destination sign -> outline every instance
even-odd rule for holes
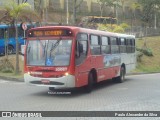
[[[69,30],[55,30],[51,29],[53,30],[34,30],[28,33],[28,37],[42,37],[55,36],[71,36],[72,34],[73,33]]]

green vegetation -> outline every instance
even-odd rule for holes
[[[128,24],[124,23],[123,23],[119,25],[114,24],[112,25],[107,24],[107,25],[102,24],[98,24],[98,29],[101,30],[112,32],[120,33],[124,33],[127,28],[131,28],[130,27]]]
[[[147,73],[156,72],[160,72],[160,45],[159,47],[160,43],[160,37],[146,37],[148,38],[138,39],[137,39],[136,43],[137,47],[143,49],[144,47],[150,50],[152,50],[152,52],[153,56],[148,56],[144,54],[141,58],[141,60],[137,63],[137,67],[135,71],[132,72],[143,72]],[[146,44],[145,46],[145,42],[146,40]]]
[[[6,56],[0,56],[0,77],[1,75],[10,76],[22,76],[23,75],[23,71],[24,63],[22,56],[19,57],[20,69],[19,67],[20,71],[19,74],[16,75],[14,71],[14,70],[16,67],[16,55],[9,55],[7,59]]]
[[[20,74],[18,75],[14,73],[4,73],[0,72],[0,76],[4,77],[3,76],[5,77],[18,79],[22,79],[23,78],[23,74]]]
[[[31,9],[31,5],[28,3],[22,3],[20,4],[15,2],[17,1],[13,0],[8,0],[0,9],[1,12],[3,12],[3,17],[0,18],[0,22],[2,23],[14,25],[15,29],[15,33],[16,45],[16,63],[15,63],[16,65],[14,71],[15,69],[15,74],[19,74],[20,70],[19,69],[19,51],[18,34],[18,28],[17,24],[20,22],[27,21],[31,21],[36,15],[36,13]],[[8,70],[9,69],[5,70],[8,71]]]

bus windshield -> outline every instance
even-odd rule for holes
[[[71,50],[72,40],[31,40],[33,41],[28,41],[27,52],[27,65],[32,66],[68,66],[70,62],[70,58]]]

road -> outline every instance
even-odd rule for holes
[[[48,88],[42,87],[29,86],[22,82],[8,81],[4,80],[0,80],[0,111],[160,111],[160,80],[159,78],[160,74],[144,74],[146,75],[141,75],[127,76],[125,83],[114,83],[110,81],[98,84],[90,94],[87,94],[81,89],[74,91],[76,92],[67,90],[62,92],[57,91],[53,92],[49,92]],[[160,120],[158,117],[152,119]],[[142,118],[149,120],[152,118]],[[119,120],[119,118],[113,118],[115,119]],[[86,118],[82,118],[82,120],[85,119]],[[135,120],[138,118],[133,118]]]

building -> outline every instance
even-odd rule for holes
[[[3,6],[6,2],[7,4],[7,1],[9,2],[10,1],[12,0],[5,0],[0,0],[0,6]],[[34,10],[34,0],[27,0],[27,1],[32,7]],[[21,2],[25,0],[14,0],[12,1],[16,1],[18,3],[23,3]]]

